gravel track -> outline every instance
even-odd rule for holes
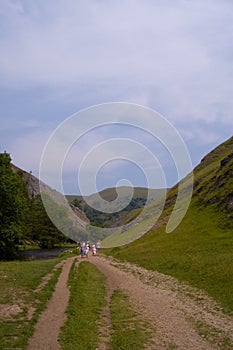
[[[107,344],[111,333],[111,323],[109,306],[112,292],[116,290],[121,290],[129,296],[131,303],[142,319],[148,322],[153,330],[153,342],[145,349],[166,350],[172,349],[187,350],[228,350],[233,348],[233,318],[223,314],[220,307],[204,293],[198,290],[178,281],[172,277],[144,269],[132,264],[119,262],[111,258],[107,258],[101,255],[94,257],[90,256],[87,260],[79,259],[79,261],[88,261],[94,264],[107,278],[107,297],[106,295],[107,305],[103,311],[102,324],[100,328],[100,341],[99,350],[104,350],[108,348]],[[58,342],[59,332],[66,319],[65,313],[69,299],[69,290],[67,286],[67,281],[71,265],[75,258],[70,258],[65,261],[63,268],[52,297],[48,303],[46,310],[40,316],[34,334],[30,340],[27,350],[60,350],[61,348]],[[206,334],[200,332],[200,322],[206,330]]]

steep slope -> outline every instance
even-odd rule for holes
[[[220,226],[227,225],[225,226],[232,229],[233,205],[233,136],[225,142],[217,147],[204,157],[198,166],[193,171],[194,180],[193,187],[192,204],[196,204],[199,208],[206,209],[210,209],[215,211],[216,218]],[[163,224],[167,221],[172,210],[177,196],[178,184],[168,191],[164,214],[155,226],[155,228]],[[183,179],[184,187],[186,182],[189,186],[188,175],[187,178]]]
[[[232,227],[233,209],[233,137],[232,137],[207,155],[207,156],[203,158],[199,166],[194,170],[195,178],[194,197],[198,202],[204,206],[210,206],[216,209],[216,213],[226,214],[221,216],[221,220],[223,220],[227,227]]]
[[[226,312],[233,313],[233,263],[233,184],[233,137],[232,137],[209,153],[194,170],[194,190],[192,200],[187,213],[180,225],[171,234],[166,234],[166,224],[175,202],[178,185],[169,190],[164,212],[151,231],[131,244],[109,250],[108,253],[118,258],[131,261],[151,270],[156,270],[186,281],[199,288],[203,289],[222,304]],[[182,181],[188,184],[188,177]]]
[[[41,192],[46,193],[52,201],[61,207],[66,207],[66,200],[64,196],[58,192],[52,189],[48,186],[47,185],[42,183],[40,185],[39,179],[30,173],[27,172],[19,168],[14,165],[12,165],[13,170],[14,172],[19,174],[23,179],[25,181],[28,192],[29,198],[31,199],[37,196],[37,195],[41,195]],[[75,219],[75,224],[81,229],[85,229],[85,225],[89,224],[89,220],[86,216],[84,212],[78,208],[77,208],[72,205],[69,206],[73,210],[69,212],[75,214],[70,216]],[[75,239],[74,234],[71,233],[71,234],[70,238]],[[67,232],[67,237],[69,233],[70,232]]]
[[[38,195],[40,192],[39,180],[33,175],[32,174],[25,171],[12,164],[12,166],[13,172],[18,173],[23,179],[25,181],[28,192],[29,197],[32,198]]]

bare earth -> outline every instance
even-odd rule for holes
[[[202,292],[182,283],[171,277],[155,272],[149,271],[128,263],[121,263],[109,258],[98,256],[87,259],[96,266],[107,278],[107,302],[109,303],[113,290],[119,289],[129,296],[132,304],[139,313],[141,318],[149,322],[153,331],[153,343],[147,346],[147,349],[151,349],[210,350],[219,349],[224,350],[229,350],[233,348],[233,319],[223,314],[219,306]],[[52,298],[49,302],[46,310],[42,313],[37,325],[36,330],[28,346],[28,350],[48,350],[46,349],[55,350],[60,349],[58,341],[59,330],[65,320],[65,312],[69,297],[69,292],[66,285],[69,271],[73,260],[69,258],[65,263],[54,293]],[[103,311],[103,318],[105,325],[100,327],[100,339],[107,339],[106,335],[110,335],[111,323],[108,305]],[[100,342],[99,350],[107,349],[107,340]]]
[[[60,330],[60,327],[64,324],[66,317],[65,313],[67,306],[69,298],[69,290],[67,286],[67,281],[70,269],[74,258],[71,258],[66,260],[64,264],[63,269],[60,275],[54,292],[52,297],[49,301],[47,307],[44,312],[40,316],[38,322],[36,326],[34,334],[30,340],[28,346],[27,350],[60,350],[61,348],[58,342],[58,338]]]

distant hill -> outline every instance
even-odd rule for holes
[[[66,195],[68,202],[74,204],[83,211],[89,219],[91,224],[94,225],[106,228],[117,227],[126,224],[134,219],[141,211],[144,207],[147,201],[148,193],[148,188],[138,187],[131,188],[131,187],[122,186],[117,188],[108,188],[103,190],[96,194],[93,194],[89,196],[84,196]],[[99,196],[106,201],[110,203],[117,198],[117,190],[122,196],[122,200],[120,203],[125,203],[130,202],[125,206],[124,204],[124,209],[117,211],[113,213],[108,213],[102,212],[101,207],[101,202]],[[163,189],[150,189],[150,201],[152,202],[161,197],[165,190]],[[88,205],[88,203],[94,203],[95,207],[100,209],[97,210]],[[133,191],[132,198],[130,201],[132,191]]]
[[[97,193],[101,196],[101,197],[107,201],[112,201],[116,199],[117,197],[117,192],[115,187],[111,188],[107,188]],[[135,197],[146,199],[147,197],[148,192],[148,188],[142,187],[133,187],[133,194],[133,198],[137,198]],[[66,196],[69,201],[70,202],[76,198],[79,200],[85,199],[85,197],[94,198],[96,197],[96,194],[93,194],[88,196],[72,195],[68,195]],[[130,187],[124,186],[118,187],[118,189],[125,192],[125,196],[127,197],[131,192],[132,188]],[[161,191],[163,191],[163,189],[151,189],[151,190],[154,194],[154,199],[157,199],[160,195]]]
[[[121,259],[131,261],[146,268],[159,271],[176,277],[181,280],[187,281],[193,285],[204,290],[221,303],[225,311],[233,314],[233,232],[233,136],[204,157],[200,163],[194,170],[194,186],[192,199],[188,211],[180,225],[171,233],[166,234],[166,226],[176,201],[178,184],[168,191],[164,212],[149,232],[137,240],[130,244],[108,250],[109,254]],[[189,187],[189,176],[181,181]],[[128,234],[136,228],[130,227]]]

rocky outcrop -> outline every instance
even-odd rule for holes
[[[70,204],[70,206],[73,211],[77,216],[79,218],[87,224],[90,224],[90,220],[86,217],[85,213],[80,209],[72,204]]]
[[[29,197],[32,198],[40,194],[40,190],[39,179],[30,173],[27,172],[19,168],[14,165],[12,165],[13,171],[22,177],[26,184],[26,185],[28,192]]]
[[[46,184],[40,183],[39,179],[30,173],[27,172],[21,169],[14,165],[12,165],[13,171],[22,177],[26,184],[27,189],[29,198],[33,198],[38,195],[41,194],[41,189],[43,192],[43,187],[45,193],[49,194],[49,195],[57,204],[62,205],[66,203],[67,203],[67,201],[65,197],[60,193],[55,190],[52,189],[48,186]],[[70,205],[71,208],[77,217],[77,222],[82,228],[90,222],[83,211],[76,207],[72,205]]]
[[[223,167],[233,159],[233,153],[230,154],[223,159],[222,159],[220,163],[221,169]]]

